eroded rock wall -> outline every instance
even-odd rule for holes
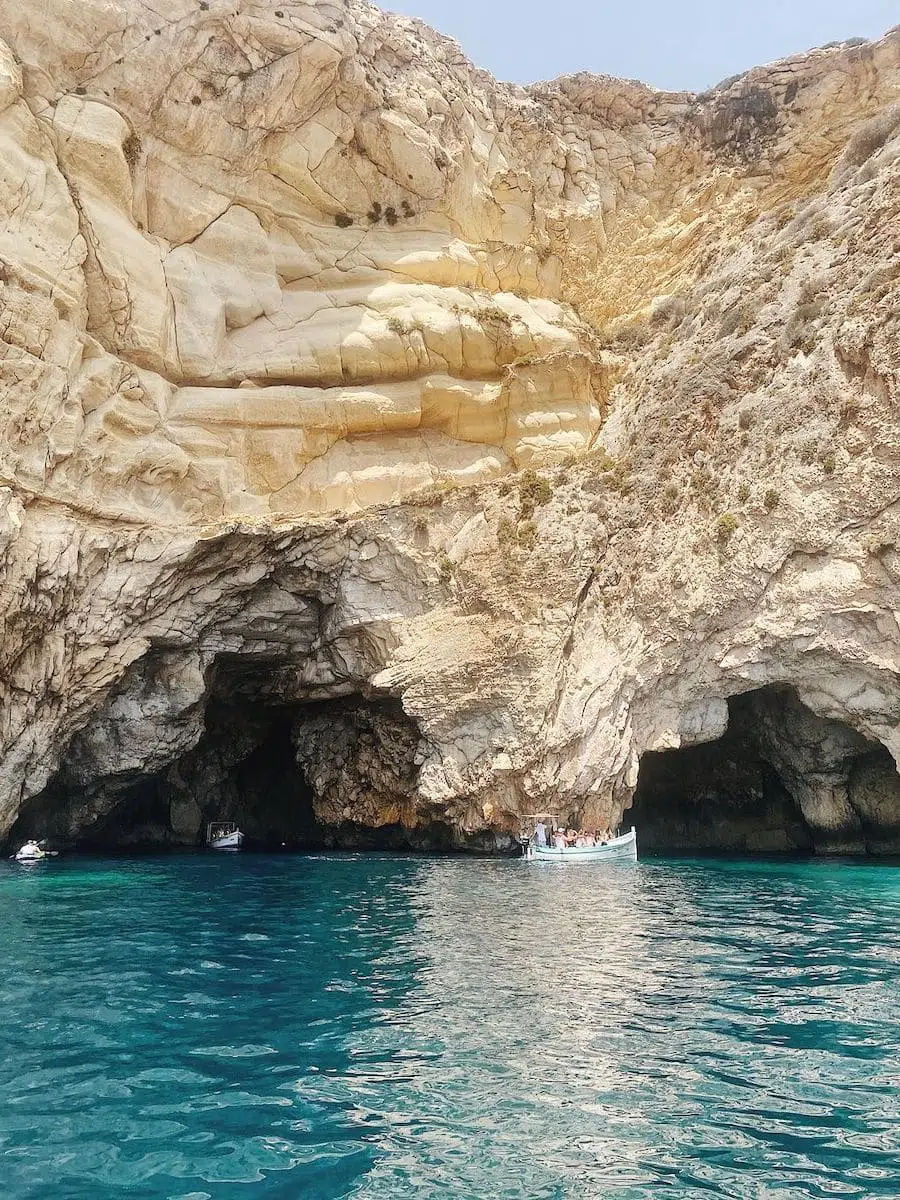
[[[725,731],[728,698],[768,685],[790,685],[811,713],[899,756],[897,431],[900,169],[900,35],[818,51],[756,70],[701,96],[661,93],[639,84],[581,75],[526,89],[499,85],[428,28],[361,3],[102,3],[49,0],[39,23],[0,0],[0,375],[4,420],[0,444],[0,830],[65,796],[68,835],[114,820],[123,798],[198,752],[217,704],[299,706],[385,698],[416,728],[415,750],[380,730],[342,727],[330,758],[325,733],[297,744],[326,819],[448,828],[454,838],[509,838],[523,813],[550,806],[597,823],[618,820],[634,794],[642,754],[713,741]],[[851,810],[871,813],[869,845],[890,845],[897,819],[893,783],[879,757],[857,763],[845,789]],[[194,829],[199,782],[184,795],[169,831]]]

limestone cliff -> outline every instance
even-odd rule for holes
[[[898,401],[900,264],[900,30],[875,43],[837,45],[752,71],[702,95],[662,93],[636,83],[584,75],[523,89],[500,84],[468,64],[453,41],[362,2],[47,0],[39,22],[0,0],[0,376],[4,419],[0,452],[0,834],[39,828],[79,843],[194,842],[208,818],[235,812],[260,839],[382,844],[507,846],[522,813],[546,807],[606,823],[632,803],[661,845],[900,849]]]

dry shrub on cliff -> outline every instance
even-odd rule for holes
[[[386,323],[388,330],[398,336],[408,336],[421,327],[413,321],[395,316],[390,316]]]
[[[477,309],[475,315],[478,321],[483,325],[492,325],[499,326],[503,329],[508,330],[512,327],[513,320],[512,316],[498,305],[492,304]]]
[[[650,321],[651,325],[673,331],[682,321],[689,312],[688,303],[684,297],[677,295],[667,295],[658,298],[654,301],[651,307]]]
[[[531,518],[536,508],[546,505],[552,497],[553,493],[552,487],[546,478],[529,469],[523,472],[519,487],[520,515],[523,519]]]
[[[503,517],[498,521],[497,532],[497,538],[500,548],[507,551],[512,547],[516,539],[516,529],[514,523],[507,517]]]
[[[537,528],[536,524],[532,519],[521,523],[518,530],[518,541],[520,545],[526,549],[531,549],[535,544],[537,537]]]
[[[133,169],[137,164],[140,158],[142,146],[140,137],[136,134],[132,132],[124,141],[122,146],[123,154],[130,169]]]
[[[832,174],[832,184],[838,184],[848,176],[852,171],[866,163],[876,152],[880,150],[900,127],[900,104],[894,104],[865,124],[852,135]]]
[[[624,353],[642,348],[655,336],[649,326],[640,321],[636,321],[615,329],[602,330],[598,338],[599,347],[615,353]]]
[[[730,512],[726,512],[721,515],[716,522],[715,531],[717,539],[720,543],[725,543],[729,541],[738,528],[738,522],[736,517]]]
[[[747,300],[733,306],[725,313],[720,322],[719,331],[722,336],[729,336],[735,333],[743,337],[752,327],[756,319],[760,307],[758,302],[754,300]]]

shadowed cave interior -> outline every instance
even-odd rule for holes
[[[736,696],[728,700],[728,728],[716,741],[675,750],[644,754],[634,801],[625,823],[637,825],[641,849],[663,852],[807,853],[811,852],[900,854],[900,781],[893,758],[884,746],[867,740],[844,723],[820,717],[802,703],[793,688],[773,686]]]
[[[291,732],[298,712],[290,707],[213,703],[206,709],[204,734],[195,748],[158,773],[147,776],[127,788],[111,813],[79,839],[81,847],[103,849],[126,846],[149,847],[159,844],[193,844],[203,839],[208,820],[236,820],[251,845],[269,848],[321,847],[326,843],[313,811],[314,796],[305,774],[296,761]]]
[[[449,850],[457,845],[450,825],[415,808],[419,730],[395,699],[354,694],[345,698],[288,703],[278,699],[278,672],[219,670],[212,671],[201,711],[183,720],[197,730],[188,739],[189,748],[151,771],[111,770],[113,753],[124,737],[120,729],[96,721],[93,736],[76,736],[48,788],[26,804],[7,841],[13,846],[32,836],[47,837],[55,844],[78,850],[146,850],[203,845],[210,820],[235,820],[246,835],[246,848],[302,850],[323,848]],[[140,723],[127,734],[140,742]],[[98,754],[96,728],[104,729]]]

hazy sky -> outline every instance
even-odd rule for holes
[[[838,39],[880,36],[900,20],[898,0],[701,0],[467,0],[377,0],[382,7],[420,18],[458,40],[469,58],[501,79],[526,83],[584,70],[640,79],[659,88],[701,90],[747,68]]]

